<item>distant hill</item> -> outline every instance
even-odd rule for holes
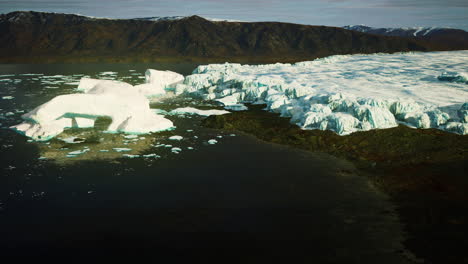
[[[420,27],[398,28],[377,28],[360,25],[344,26],[343,28],[366,33],[388,36],[406,37],[425,41],[431,43],[439,49],[454,50],[459,50],[468,49],[468,32],[460,29],[432,27]]]
[[[86,17],[81,15],[21,11],[0,15],[0,62],[165,62],[186,61],[209,62],[287,62],[302,61],[337,54],[343,54],[410,51],[430,51],[444,48],[426,41],[398,37],[370,34],[333,27],[301,25],[297,24],[273,22],[237,22],[211,21],[197,16],[183,17],[170,17],[166,19],[147,18],[139,19],[109,19]]]

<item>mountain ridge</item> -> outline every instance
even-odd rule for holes
[[[350,25],[342,27],[349,30],[385,36],[390,36],[411,38],[428,42],[433,43],[438,46],[447,49],[468,49],[468,32],[461,29],[438,27],[412,27],[390,28],[385,28],[371,27],[363,25]]]
[[[177,61],[220,62],[228,61],[237,62],[292,62],[310,60],[331,55],[363,53],[446,50],[451,48],[437,46],[428,41],[389,36],[382,36],[343,29],[337,27],[315,26],[276,22],[243,22],[211,21],[198,16],[191,16],[173,20],[116,19],[94,18],[71,14],[64,14],[27,11],[19,11],[0,15],[0,63],[29,62],[153,62]]]

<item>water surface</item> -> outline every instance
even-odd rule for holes
[[[100,77],[124,80],[133,84],[142,83],[145,68],[169,69],[188,75],[196,65],[119,65],[97,64],[84,65],[0,65],[0,75],[12,75],[0,77],[0,95],[15,98],[0,100],[2,128],[0,132],[1,157],[0,196],[0,247],[3,254],[26,257],[71,255],[88,256],[112,254],[151,253],[157,256],[216,258],[221,261],[231,259],[258,261],[279,258],[334,263],[404,263],[401,227],[386,196],[372,188],[364,177],[358,175],[352,164],[328,155],[301,151],[287,147],[264,143],[248,136],[228,131],[207,129],[200,126],[201,117],[189,116],[168,116],[178,127],[172,131],[142,136],[135,139],[126,139],[123,134],[105,134],[96,129],[66,131],[67,135],[85,138],[84,142],[71,144],[57,139],[44,143],[28,142],[26,138],[6,128],[21,121],[21,114],[59,94],[73,93],[76,85],[65,83],[73,83],[83,76]],[[186,98],[179,98],[157,103],[151,106],[167,110],[186,105],[210,109],[216,106]],[[132,148],[128,153],[137,155],[156,154],[157,158],[129,158],[113,150],[116,146]],[[75,157],[67,157],[67,153],[86,148],[90,150]],[[180,142],[167,139],[173,134],[185,137]],[[216,139],[218,144],[208,144],[208,139]],[[174,154],[173,147],[182,149]],[[26,73],[44,75],[19,75]],[[98,152],[103,148],[110,152]]]

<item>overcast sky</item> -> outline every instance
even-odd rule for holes
[[[100,0],[0,0],[0,14],[18,10],[29,10],[68,13],[76,13],[90,16],[116,18],[127,18],[157,16],[175,16],[198,15],[210,18],[234,19],[246,21],[280,21],[306,24],[340,26],[355,24],[363,24],[371,26],[384,27],[417,26],[439,26],[468,29],[468,0],[237,0]]]

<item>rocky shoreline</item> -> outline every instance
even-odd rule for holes
[[[249,105],[249,111],[236,112],[228,115],[208,117],[203,123],[205,127],[232,130],[249,134],[267,142],[276,143],[310,151],[324,152],[352,161],[363,175],[367,175],[370,182],[391,196],[397,206],[400,219],[404,223],[407,234],[406,246],[419,258],[429,263],[463,263],[468,261],[465,251],[468,241],[464,234],[468,233],[468,193],[468,178],[466,174],[468,137],[433,129],[414,129],[401,125],[394,128],[358,132],[345,136],[339,136],[332,131],[310,130],[303,130],[289,123],[288,118],[282,118],[277,114],[263,111],[264,106]]]

